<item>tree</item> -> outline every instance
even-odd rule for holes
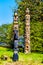
[[[25,17],[24,18],[25,14],[25,11],[27,7],[30,9],[31,20],[40,21],[42,21],[43,19],[43,1],[41,0],[20,0],[22,1],[18,0],[17,0],[18,6],[18,11],[20,18],[21,21],[24,21]]]
[[[7,32],[8,26],[9,25],[5,24],[1,26],[0,27],[0,42],[6,42]]]
[[[12,42],[11,38],[13,37],[13,31],[12,27],[13,29],[13,24],[2,24],[4,25],[0,26],[0,42],[3,42],[9,44],[11,47],[11,40]]]

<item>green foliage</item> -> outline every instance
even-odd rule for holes
[[[13,25],[11,24],[2,24],[4,25],[0,26],[0,42],[3,42],[11,45],[10,43],[11,41],[12,36],[13,38],[13,31],[12,33],[13,29],[12,30]]]
[[[17,1],[18,5],[18,13],[20,17],[20,20],[23,21],[24,21],[25,17],[25,11],[27,7],[29,8],[31,17],[31,20],[42,21],[43,19],[43,1],[41,0],[24,0],[18,1],[20,0]]]
[[[30,30],[31,34],[30,37],[31,35],[30,39],[31,37],[31,50],[34,51],[43,51],[42,46],[43,42],[42,33],[42,29],[41,31],[42,27],[42,23],[37,21],[36,23],[35,21],[31,22],[31,26],[30,24],[31,29],[30,27],[31,31]]]
[[[5,24],[1,26],[0,27],[0,42],[6,42],[7,33],[8,27],[8,26],[9,25]]]
[[[12,36],[13,38],[13,24],[9,24],[7,32],[7,39],[8,41],[6,42],[10,43],[11,41]]]
[[[19,22],[18,26],[19,24],[19,35],[24,35],[24,29],[25,25],[24,22],[17,21]]]

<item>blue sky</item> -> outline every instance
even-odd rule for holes
[[[13,9],[17,9],[17,2],[16,4],[15,0],[0,0],[0,25],[4,24],[8,24],[13,22]]]

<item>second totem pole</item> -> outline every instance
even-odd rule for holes
[[[29,9],[27,7],[26,11],[25,20],[25,51],[26,55],[28,53],[30,53],[30,20]]]

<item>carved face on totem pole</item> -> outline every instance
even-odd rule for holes
[[[18,14],[16,12],[14,16],[14,21],[18,21]]]
[[[26,14],[29,14],[30,10],[29,12],[29,8],[26,9]]]

